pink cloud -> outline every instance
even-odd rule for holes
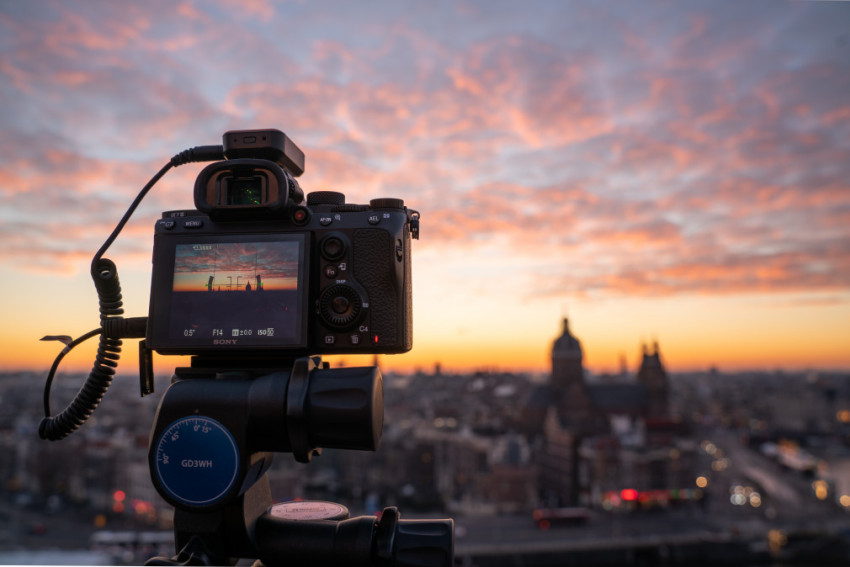
[[[247,17],[256,18],[267,23],[274,18],[276,12],[275,7],[275,3],[270,0],[240,0],[236,1],[230,0],[218,0],[228,12],[235,14],[243,18]]]
[[[5,118],[8,132],[32,133],[33,144],[3,145],[0,193],[31,220],[39,204],[51,207],[54,227],[71,224],[69,235],[86,239],[85,225],[108,231],[105,217],[117,218],[137,190],[169,156],[189,145],[215,143],[225,128],[276,126],[284,130],[308,153],[303,188],[345,191],[350,202],[366,202],[374,196],[398,196],[423,213],[423,247],[475,247],[504,239],[505,256],[537,255],[546,274],[571,268],[548,292],[629,293],[723,292],[748,289],[835,288],[847,272],[841,249],[828,243],[850,238],[847,160],[850,108],[839,94],[849,88],[846,62],[828,58],[799,31],[785,38],[796,59],[788,65],[761,18],[738,20],[708,8],[695,15],[672,10],[665,21],[638,14],[606,14],[586,7],[590,22],[558,36],[504,25],[454,37],[405,17],[352,22],[351,29],[383,30],[379,36],[323,33],[319,26],[279,34],[281,6],[261,1],[247,6],[224,2],[216,6],[182,3],[168,23],[154,11],[138,8],[83,15],[56,4],[60,18],[33,18],[23,27],[11,16],[0,14],[0,26],[11,31],[13,48],[0,52],[5,98],[30,101]],[[172,173],[146,202],[147,212],[189,205],[195,168]],[[60,261],[47,237],[35,237],[33,246],[46,262]],[[15,245],[1,256],[12,261],[26,253]],[[789,22],[808,9],[794,7],[787,17]],[[799,41],[815,51],[793,51]]]

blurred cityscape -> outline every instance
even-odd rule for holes
[[[561,336],[553,337],[551,374],[540,376],[494,372],[449,375],[437,367],[413,375],[385,375],[385,416],[382,445],[376,453],[329,450],[305,466],[285,454],[277,455],[269,475],[275,500],[307,499],[340,502],[355,515],[374,514],[386,506],[398,505],[405,517],[454,517],[458,565],[657,564],[848,564],[850,553],[850,372],[676,372],[664,367],[663,344],[644,345],[639,368],[624,368],[616,375],[592,375],[584,368],[582,346],[565,319]],[[119,376],[94,416],[80,430],[61,442],[41,442],[36,433],[42,414],[43,374],[26,372],[0,376],[0,563],[32,563],[140,563],[153,554],[174,554],[169,530],[173,512],[152,487],[148,463],[148,440],[160,392],[142,400],[135,375]],[[52,394],[53,407],[64,407],[81,385],[85,376],[59,375]]]

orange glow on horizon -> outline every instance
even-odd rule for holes
[[[839,335],[830,343],[796,343],[792,341],[760,344],[757,337],[745,343],[731,337],[724,343],[717,343],[717,349],[708,349],[701,343],[684,343],[676,340],[658,341],[661,359],[669,373],[703,371],[715,368],[721,372],[792,370],[850,371],[850,359]],[[430,373],[439,365],[443,373],[465,373],[479,371],[505,371],[546,375],[550,370],[551,343],[557,336],[553,333],[540,344],[479,344],[471,338],[464,342],[436,342],[427,337],[414,338],[414,349],[408,353],[397,355],[379,355],[380,365],[384,371],[406,374],[419,371]],[[625,360],[627,373],[635,374],[640,362],[640,341],[635,341],[632,345],[594,344],[576,323],[575,335],[583,344],[585,369],[594,374],[619,374],[621,362]],[[0,362],[0,371],[34,370],[45,372],[63,346],[57,342],[44,342],[28,337],[7,337],[6,352]],[[96,336],[77,348],[67,356],[60,367],[60,372],[86,372],[90,370],[97,344]],[[125,340],[118,369],[120,375],[137,373],[137,340]],[[167,374],[175,367],[188,365],[188,357],[154,355],[158,375]],[[372,355],[338,355],[324,357],[333,365],[355,366],[372,364]]]
[[[234,291],[257,291],[257,284],[255,279],[240,277],[241,281],[237,280],[222,281],[226,279],[226,276],[219,278],[212,283],[212,293]],[[176,278],[173,287],[173,292],[200,292],[205,293],[210,291],[207,287],[208,283],[207,276],[192,278],[182,278],[178,282]],[[297,289],[297,279],[293,278],[276,278],[272,279],[261,280],[262,290],[267,291],[284,291]],[[239,283],[232,283],[234,281]]]

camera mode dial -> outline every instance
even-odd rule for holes
[[[319,314],[328,326],[337,329],[346,329],[357,323],[362,317],[364,306],[363,294],[351,283],[338,283],[325,288],[320,297],[318,306]]]
[[[307,194],[307,206],[312,207],[322,205],[340,206],[345,204],[345,196],[343,193],[331,191],[315,191]]]

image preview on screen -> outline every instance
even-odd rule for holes
[[[302,283],[303,246],[300,238],[270,241],[204,242],[175,245],[170,333],[173,339],[203,344],[253,346],[258,345],[284,345],[300,343]]]

